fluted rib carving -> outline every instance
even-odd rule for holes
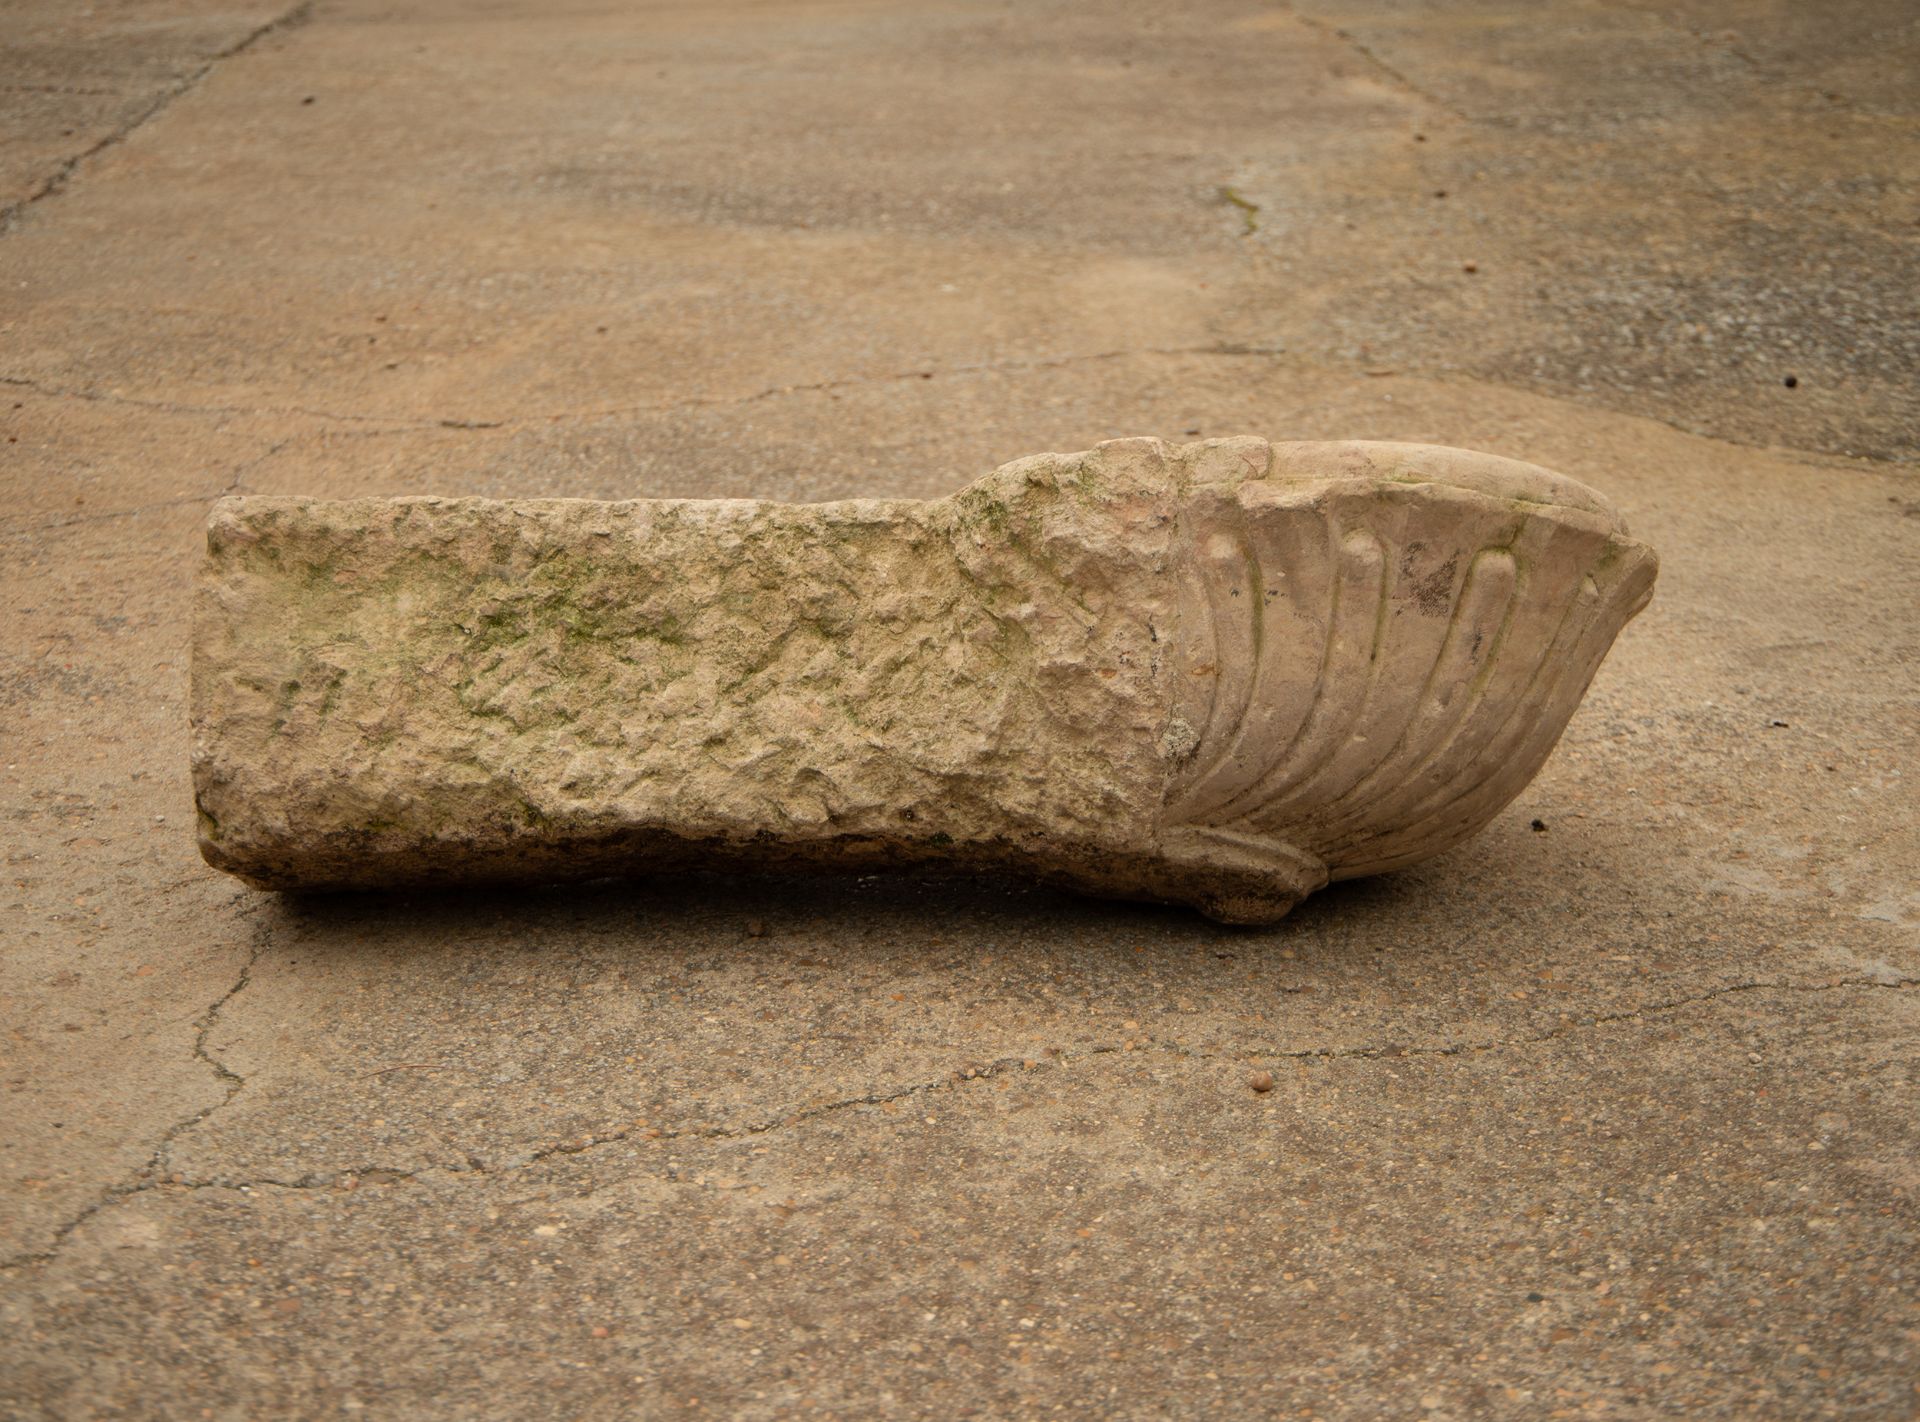
[[[1204,705],[1195,749],[1169,785],[1167,828],[1230,835],[1244,854],[1264,845],[1277,862],[1318,864],[1327,877],[1351,877],[1423,858],[1472,833],[1524,786],[1550,751],[1618,629],[1646,601],[1655,565],[1648,550],[1626,538],[1611,514],[1568,498],[1556,476],[1491,458],[1480,467],[1397,470],[1378,458],[1349,478],[1252,480],[1193,491],[1182,536],[1181,646],[1194,650],[1176,693],[1175,716]]]

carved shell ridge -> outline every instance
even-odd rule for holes
[[[1617,633],[1649,599],[1656,560],[1609,512],[1524,496],[1534,475],[1563,492],[1572,482],[1504,460],[1432,450],[1430,454],[1494,465],[1502,493],[1421,476],[1261,480],[1198,486],[1190,495],[1176,551],[1180,628],[1173,720],[1185,751],[1166,791],[1162,834],[1268,848],[1276,871],[1295,878],[1350,878],[1407,864],[1439,852],[1479,829],[1527,784],[1555,744]]]

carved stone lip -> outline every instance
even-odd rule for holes
[[[203,855],[257,886],[283,889],[594,877],[688,865],[1010,868],[1097,893],[1188,903],[1225,922],[1269,923],[1325,882],[1415,863],[1471,835],[1526,785],[1558,739],[1617,632],[1649,599],[1657,562],[1604,498],[1576,480],[1500,457],[1426,445],[1233,438],[1176,446],[1141,438],[1015,461],[943,500],[784,505],[748,500],[225,499],[212,512],[195,619],[192,746]]]

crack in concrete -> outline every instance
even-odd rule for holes
[[[103,96],[108,97],[125,97],[125,90],[120,88],[90,87],[51,83],[0,83],[0,92],[56,94],[85,97]]]
[[[1130,348],[1055,357],[934,367],[772,386],[739,395],[693,396],[657,402],[511,416],[496,420],[449,417],[410,420],[387,416],[340,412],[300,406],[245,406],[194,404],[49,385],[29,377],[0,375],[0,384],[29,389],[45,397],[122,405],[180,414],[243,416],[302,416],[318,420],[381,425],[385,428],[370,433],[400,433],[438,430],[493,431],[693,409],[730,407],[794,395],[964,375],[1026,372],[1142,356],[1276,356],[1285,354],[1285,347],[1216,343],[1198,346]]]
[[[1497,1038],[1480,1042],[1452,1042],[1427,1046],[1393,1044],[1344,1048],[1308,1048],[1302,1049],[1242,1047],[1229,1052],[1196,1052],[1171,1044],[1150,1044],[1180,1056],[1198,1060],[1239,1059],[1254,1061],[1265,1058],[1305,1060],[1324,1059],[1390,1060],[1407,1057],[1452,1057],[1511,1049],[1553,1041],[1575,1030],[1640,1021],[1652,1016],[1755,991],[1818,993],[1860,988],[1904,989],[1920,985],[1920,978],[1845,978],[1825,983],[1799,983],[1769,980],[1738,983],[1617,1012],[1565,1017],[1547,1031],[1510,1038]],[[1090,1049],[1094,1053],[1114,1052],[1122,1049],[1106,1045]]]
[[[1389,63],[1349,31],[1332,23],[1302,11],[1289,4],[1288,9],[1302,25],[1320,35],[1333,37],[1349,48],[1397,85],[1429,105],[1465,122],[1474,122],[1473,117],[1442,97],[1432,92]]]
[[[796,394],[827,393],[843,389],[976,374],[1019,373],[1144,356],[1277,356],[1285,353],[1283,346],[1257,347],[1231,343],[1212,343],[1187,347],[1139,347],[1044,358],[920,368],[877,375],[847,377],[768,387],[746,395],[726,397],[697,397],[661,404],[604,408],[511,419],[472,428],[501,428],[555,421],[601,419],[640,413],[663,413],[685,408],[719,407],[752,403]]]
[[[630,1127],[539,1148],[519,1164],[523,1167],[560,1155],[578,1155],[600,1147],[629,1140],[637,1134],[648,1140],[731,1140],[755,1137],[846,1109],[862,1106],[879,1106],[953,1087],[966,1081],[985,1078],[1010,1067],[1033,1069],[1038,1065],[1037,1058],[1003,1057],[982,1065],[969,1065],[935,1080],[913,1083],[889,1092],[870,1092],[805,1107],[765,1120],[741,1125],[639,1130]]]
[[[256,406],[205,404],[123,395],[112,392],[52,385],[30,377],[0,375],[0,384],[30,390],[44,397],[115,405],[177,414],[251,417],[264,416],[299,416],[324,421],[383,425],[383,431],[396,433],[439,428],[493,428],[497,425],[455,420],[404,421],[382,416],[332,411],[304,406]]]
[[[892,1091],[864,1093],[817,1104],[758,1121],[735,1126],[699,1126],[676,1129],[628,1128],[552,1143],[508,1163],[506,1170],[520,1170],[558,1156],[574,1156],[633,1139],[719,1141],[752,1138],[854,1107],[883,1105],[946,1089],[1016,1066],[1031,1070],[1043,1066],[1038,1060],[1009,1057],[981,1065],[969,1065],[935,1080],[912,1083]],[[334,1189],[349,1183],[389,1183],[431,1175],[490,1175],[501,1173],[489,1168],[472,1151],[463,1151],[464,1165],[429,1165],[410,1168],[366,1165],[331,1171],[314,1171],[291,1179],[262,1176],[239,1180],[216,1176],[197,1180],[158,1178],[137,1181],[111,1194],[73,1221],[76,1226],[112,1200],[153,1190],[248,1190],[263,1188],[294,1190]],[[218,1110],[224,1101],[200,1114],[199,1121]]]
[[[169,1128],[149,1165],[132,1180],[112,1188],[57,1229],[47,1247],[0,1262],[0,1271],[52,1260],[80,1226],[116,1201],[152,1191],[251,1190],[330,1190],[416,1179],[425,1176],[493,1176],[501,1173],[467,1150],[462,1165],[430,1165],[406,1168],[369,1165],[286,1178],[263,1176],[238,1181],[216,1176],[200,1180],[167,1179],[164,1166],[172,1141],[228,1104],[246,1082],[206,1050],[206,1039],[224,1006],[247,986],[266,939],[262,930],[238,979],[202,1016],[193,1051],[229,1086],[225,1098]],[[1225,1051],[1190,1048],[1179,1043],[1145,1039],[1144,1048],[1192,1061],[1327,1060],[1393,1060],[1406,1057],[1458,1057],[1546,1043],[1576,1030],[1636,1021],[1733,996],[1760,991],[1819,993],[1872,988],[1898,990],[1920,987],[1920,977],[1881,977],[1806,983],[1765,980],[1737,983],[1627,1010],[1563,1020],[1547,1031],[1511,1038],[1423,1046],[1371,1045],[1343,1048],[1238,1047]],[[858,1107],[883,1105],[958,1088],[1014,1068],[1026,1073],[1063,1069],[1074,1055],[1099,1056],[1126,1052],[1126,1045],[1104,1044],[1038,1058],[1004,1057],[891,1090],[852,1095],[737,1126],[697,1126],[679,1129],[625,1128],[545,1145],[502,1168],[515,1171],[561,1156],[576,1156],[633,1139],[715,1141],[749,1139]]]
[[[177,100],[197,88],[219,63],[242,53],[272,33],[298,26],[309,17],[315,0],[304,0],[213,54],[169,87],[163,89],[138,111],[85,149],[67,158],[28,195],[0,209],[0,236],[11,230],[28,208],[65,190],[83,164],[100,153],[123,142],[141,127],[160,115]]]
[[[209,501],[222,496],[224,490],[200,494],[186,495],[175,498],[102,513],[50,521],[4,532],[6,536],[15,537],[71,527],[107,522],[155,511]]]
[[[1853,117],[1872,116],[1876,111],[1848,94],[1793,77],[1759,58],[1744,46],[1734,31],[1713,29],[1685,23],[1675,16],[1658,8],[1643,12],[1675,34],[1685,34],[1696,42],[1715,48],[1733,58],[1776,93],[1783,90],[1795,92],[1833,106]]]
[[[109,1187],[101,1195],[55,1228],[43,1249],[22,1252],[0,1261],[0,1271],[9,1271],[29,1264],[51,1262],[79,1227],[117,1201],[160,1187],[173,1142],[230,1103],[246,1084],[244,1079],[207,1050],[207,1041],[225,1006],[249,985],[252,973],[264,950],[268,933],[264,923],[257,923],[253,931],[247,957],[233,983],[196,1019],[192,1055],[207,1065],[224,1087],[221,1099],[171,1124],[162,1134],[148,1160],[130,1178]],[[243,906],[242,915],[253,912]]]
[[[1140,347],[1024,361],[987,362],[768,387],[741,395],[697,396],[661,402],[484,420],[439,418],[410,421],[382,416],[334,412],[307,407],[201,405],[50,386],[26,377],[0,375],[0,384],[28,389],[45,397],[114,404],[187,415],[286,416],[373,426],[365,429],[323,431],[324,439],[373,438],[395,434],[438,431],[491,432],[638,415],[743,405],[780,397],[955,376],[1025,372],[1136,357],[1283,357],[1291,354],[1286,347],[1222,342],[1189,347]],[[1582,403],[1548,385],[1488,380],[1410,366],[1387,374],[1459,388],[1508,390],[1654,424],[1684,435],[1740,449],[1760,450],[1816,467],[1850,471],[1877,464],[1903,467],[1908,461],[1892,457],[1873,459],[1835,455],[1830,451],[1740,440],[1653,413]],[[1363,363],[1339,362],[1297,355],[1294,360],[1308,369],[1337,371],[1351,367],[1370,375],[1382,374]]]
[[[0,529],[0,537],[15,538],[69,527],[107,522],[169,508],[209,502],[231,495],[245,492],[244,476],[285,450],[294,441],[290,438],[277,441],[260,454],[238,466],[226,485],[217,490],[100,513],[50,521],[17,529]]]

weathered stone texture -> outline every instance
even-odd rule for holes
[[[1016,461],[945,500],[784,506],[756,501],[225,500],[213,512],[195,636],[193,759],[206,858],[261,887],[361,886],[460,879],[580,877],[690,863],[903,864],[929,861],[1016,868],[1099,892],[1187,901],[1230,921],[1270,921],[1325,881],[1408,864],[1470,835],[1526,784],[1552,747],[1615,634],[1649,597],[1655,560],[1590,489],[1528,465],[1427,446],[1231,439],[1172,448],[1144,439]]]

